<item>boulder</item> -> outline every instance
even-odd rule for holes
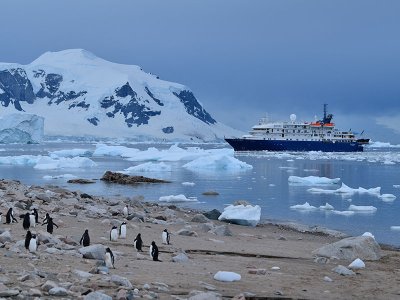
[[[112,297],[100,292],[95,291],[97,292],[92,292],[85,296],[84,299],[85,300],[112,300]]]
[[[183,253],[179,253],[179,254],[173,257],[172,256],[172,261],[175,262],[180,263],[184,263],[189,261],[189,258]]]
[[[218,220],[218,219],[221,214],[221,212],[216,209],[214,209],[212,210],[204,213],[202,214],[208,218],[208,219],[213,220]]]
[[[334,257],[345,260],[352,261],[358,258],[365,260],[377,260],[381,258],[381,250],[379,245],[374,238],[367,236],[359,236],[357,237],[352,237],[346,238],[334,243],[326,245],[311,252],[315,255],[329,258]]]
[[[347,268],[341,265],[338,265],[338,266],[332,269],[332,271],[333,271],[339,274],[345,276],[354,275],[357,273],[355,273],[351,270],[350,270]]]
[[[1,234],[0,235],[0,243],[11,242],[12,238],[11,239],[11,235],[9,231],[6,231]]]
[[[133,287],[131,283],[127,278],[117,275],[112,275],[111,277],[111,281],[116,284],[120,286],[125,286],[123,287],[131,288]]]
[[[217,226],[213,229],[210,232],[215,234],[219,236],[232,236],[232,233],[227,225],[220,225],[222,226]]]
[[[205,215],[201,214],[196,214],[191,220],[191,222],[202,223],[208,223],[209,221],[209,220]]]
[[[105,249],[104,245],[100,244],[96,244],[81,248],[77,251],[82,254],[84,258],[91,259],[96,259],[100,260],[104,259]]]
[[[102,177],[101,180],[109,182],[117,183],[122,184],[128,184],[149,183],[169,183],[169,181],[162,180],[158,179],[150,178],[142,176],[132,176],[125,174],[116,172],[106,171]]]
[[[175,234],[179,235],[188,236],[193,236],[197,237],[199,235],[195,232],[187,229],[182,229],[180,230]]]

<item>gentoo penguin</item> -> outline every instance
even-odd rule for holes
[[[30,213],[27,212],[24,216],[23,219],[23,227],[26,231],[27,230],[30,228]]]
[[[134,240],[134,247],[135,247],[137,251],[139,251],[143,252],[142,247],[143,243],[141,238],[141,234],[139,232],[138,234]]]
[[[86,229],[80,240],[80,245],[84,245],[82,246],[86,247],[90,245],[90,239],[88,231],[88,229]]]
[[[106,266],[106,267],[111,268],[115,268],[114,265],[114,256],[110,248],[106,248],[106,250],[104,258]]]
[[[48,217],[46,221],[42,224],[42,226],[46,224],[47,224],[47,232],[51,234],[53,233],[53,231],[54,227],[52,226],[56,226],[58,229],[58,225],[53,222],[53,218],[49,217]]]
[[[110,241],[117,241],[118,237],[118,233],[117,226],[113,226],[110,232]]]
[[[10,207],[6,215],[6,223],[3,224],[9,224],[13,222],[17,222],[18,224],[17,218],[16,220],[13,213],[13,209],[11,208]]]
[[[1,222],[2,216],[2,212],[0,212],[0,224]]]
[[[32,235],[30,231],[28,230],[25,237],[25,247],[28,251],[29,249],[30,241],[32,237]]]
[[[34,214],[35,218],[35,223],[38,224],[39,224],[39,221],[38,212],[36,208],[33,208],[32,213]]]
[[[124,239],[126,239],[126,232],[127,228],[126,226],[126,222],[124,222],[120,225],[119,232],[119,238]]]
[[[156,245],[154,241],[152,241],[149,251],[151,258],[152,256],[153,261],[159,261],[158,257],[159,253],[158,247]]]
[[[34,253],[37,251],[37,238],[35,234],[32,234],[29,244],[29,252]]]
[[[129,213],[128,205],[126,205],[123,209],[123,213],[125,217],[128,217]]]
[[[35,227],[36,225],[36,217],[34,213],[35,212],[31,212],[29,215],[30,225],[31,227]]]
[[[170,235],[168,231],[166,230],[168,229],[164,229],[164,231],[162,233],[162,240],[163,244],[168,244],[169,246],[170,239]]]
[[[43,218],[43,223],[47,221],[50,217],[49,213],[46,213],[44,220]]]

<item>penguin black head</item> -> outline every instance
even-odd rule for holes
[[[112,253],[111,249],[108,247],[106,249],[106,253]]]
[[[34,239],[36,239],[36,234],[32,234],[31,238]]]
[[[164,229],[164,232],[168,232],[167,229]]]
[[[117,226],[113,226],[112,229],[117,229]]]
[[[155,246],[155,242],[153,240],[151,244],[153,246]]]
[[[121,226],[122,225],[126,225],[126,222],[122,222]]]
[[[85,232],[85,234],[88,234],[88,229],[86,229]]]

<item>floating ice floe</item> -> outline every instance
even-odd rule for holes
[[[374,212],[378,209],[376,207],[372,206],[362,206],[350,205],[348,209],[349,211],[362,212]]]
[[[197,202],[197,198],[191,197],[187,198],[185,195],[181,194],[177,195],[173,195],[165,196],[161,196],[159,199],[160,202],[179,203],[180,202]]]
[[[352,269],[354,270],[355,269],[361,269],[365,268],[365,263],[360,259],[359,258],[355,259],[352,263],[349,263],[351,264],[347,267]]]
[[[185,186],[193,186],[196,184],[193,182],[182,182],[182,185]]]
[[[70,157],[86,156],[84,157],[91,156],[93,152],[93,151],[86,149],[70,149],[68,150],[61,150],[49,152],[50,157],[54,158],[63,157]]]
[[[400,188],[400,185],[393,185],[394,188]]]
[[[395,200],[396,198],[396,196],[392,194],[383,194],[379,196],[380,199],[385,202],[391,202]]]
[[[391,226],[390,229],[394,231],[400,231],[400,226]]]
[[[134,148],[130,148],[123,146],[113,146],[102,144],[97,144],[96,147],[95,151],[93,152],[93,156],[110,156],[114,157],[118,156],[123,157],[133,157],[141,150]]]
[[[65,158],[55,159],[48,157],[41,157],[36,163],[34,167],[35,169],[46,170],[54,169],[73,168],[88,168],[96,166],[96,163],[91,160],[91,159],[84,157]]]
[[[54,179],[72,179],[77,178],[77,176],[70,174],[64,174],[60,175],[57,175],[53,176],[47,175],[43,176],[43,179],[49,180]]]
[[[368,194],[378,196],[380,196],[380,193],[381,187],[379,187],[367,189],[360,187],[356,189],[350,187],[343,183],[342,182],[342,186],[339,188],[334,190],[330,190],[318,188],[311,188],[306,191],[313,193],[326,194],[341,194],[352,195],[357,193],[362,194]]]
[[[326,177],[310,176],[303,177],[293,176],[289,176],[288,178],[288,182],[290,183],[306,185],[322,185],[337,184],[340,182],[340,178],[335,178],[331,179]]]
[[[124,172],[130,173],[139,172],[170,172],[172,171],[172,167],[171,166],[164,163],[165,162],[155,163],[151,162],[147,162],[136,166],[130,167],[124,170]]]
[[[303,210],[314,210],[318,209],[314,206],[311,206],[308,202],[304,202],[306,203],[302,204],[290,206],[290,209]]]
[[[320,206],[319,209],[324,210],[334,210],[334,207],[328,203],[327,202],[324,206]]]
[[[212,155],[208,156],[200,157],[182,166],[192,171],[202,172],[203,171],[239,171],[248,170],[253,168],[252,166],[235,158],[236,157],[225,155]]]
[[[355,212],[353,211],[342,211],[332,210],[332,213],[339,215],[346,216],[351,216],[355,214]]]
[[[223,213],[219,216],[218,220],[225,221],[236,224],[248,226],[255,226],[259,223],[261,215],[261,207],[258,205],[253,206],[251,205],[230,205],[225,207]]]
[[[241,280],[241,275],[237,273],[233,272],[223,271],[219,271],[214,275],[214,279],[218,281],[228,282],[239,281]]]

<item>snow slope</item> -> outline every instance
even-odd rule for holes
[[[215,141],[223,139],[225,135],[241,135],[241,133],[216,121],[197,100],[190,89],[181,84],[160,80],[157,76],[145,72],[138,66],[113,63],[100,58],[87,51],[80,49],[73,49],[57,52],[47,52],[28,65],[0,63],[0,102],[3,107],[0,112],[0,116],[16,112],[24,112],[45,117],[45,135],[84,136],[130,138],[135,140]]]

